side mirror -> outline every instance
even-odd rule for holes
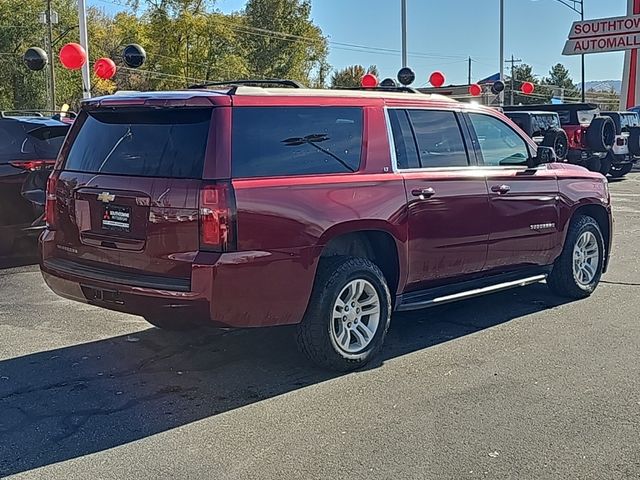
[[[554,149],[551,147],[542,146],[538,146],[537,151],[535,156],[529,159],[529,167],[534,168],[540,165],[549,163],[553,163],[557,161],[557,158]]]

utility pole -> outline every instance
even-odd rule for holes
[[[470,56],[468,59],[468,84],[471,85],[472,79],[472,59]]]
[[[401,0],[401,6],[402,28],[402,68],[407,67],[408,62],[407,45],[407,5],[406,0]]]
[[[506,60],[505,64],[506,63],[510,63],[511,65],[511,80],[510,105],[514,105],[514,92],[515,86],[514,69],[515,65],[520,63],[523,61],[520,59],[515,59],[512,53],[510,60]]]
[[[500,48],[499,46],[500,56],[499,62],[500,68],[500,81],[504,83],[504,19],[504,0],[499,0],[500,4],[499,23],[500,21]],[[499,93],[500,105],[504,105],[504,90]]]

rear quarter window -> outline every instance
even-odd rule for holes
[[[212,110],[207,109],[157,110],[134,110],[122,108],[118,109],[90,112],[85,119],[69,151],[64,169],[86,173],[175,178],[201,178],[203,167]]]
[[[232,151],[232,175],[237,178],[343,173],[355,172],[359,169],[362,146],[363,110],[358,107],[238,107],[233,110]]]

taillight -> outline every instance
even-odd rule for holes
[[[574,143],[576,146],[580,146],[582,145],[582,141],[583,133],[582,128],[579,128],[575,130],[574,135]]]
[[[48,167],[52,167],[55,163],[55,159],[36,159],[32,160],[18,160],[9,162],[12,166],[23,169],[29,171],[33,171],[45,169]]]
[[[200,223],[200,249],[221,252],[234,250],[236,241],[235,234],[235,201],[233,189],[230,183],[218,183],[203,186],[200,191],[199,219]]]
[[[59,172],[55,171],[49,176],[47,181],[45,211],[45,219],[48,230],[55,230],[56,226],[56,209],[58,176]]]

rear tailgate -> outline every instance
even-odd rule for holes
[[[190,284],[191,264],[199,249],[199,224],[198,220],[199,192],[212,114],[212,108],[191,108],[171,109],[119,107],[98,109],[82,113],[71,135],[72,144],[63,151],[56,189],[57,198],[54,217],[51,221],[56,232],[56,251],[45,262],[61,269],[72,269],[97,278],[97,272],[112,282],[169,289],[186,290]]]

